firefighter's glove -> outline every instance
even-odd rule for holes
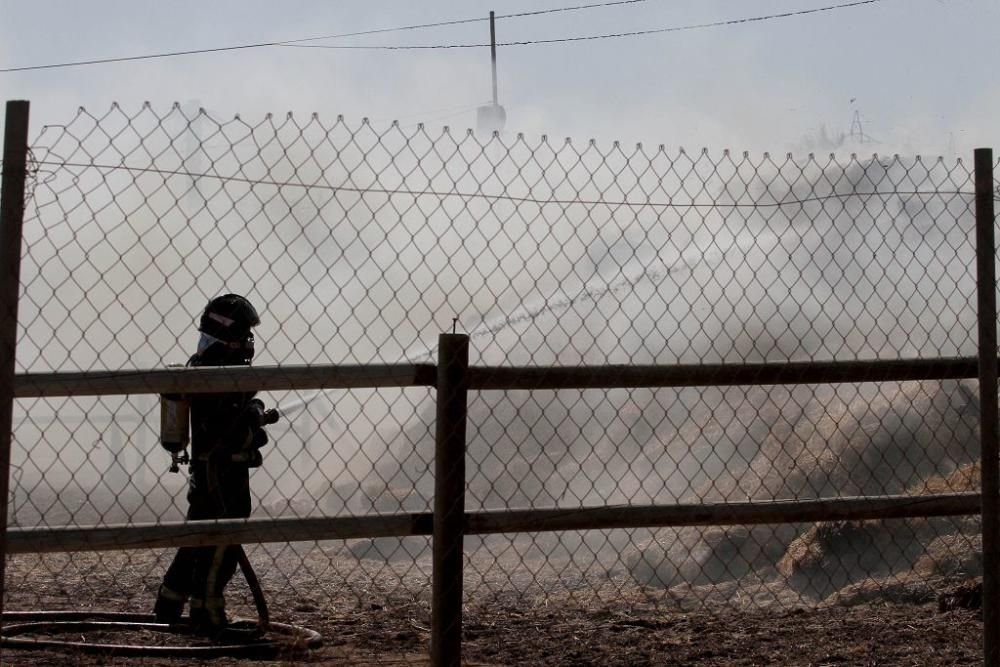
[[[265,410],[263,402],[258,399],[251,399],[244,408],[241,417],[251,429],[256,429],[262,427],[262,421]]]
[[[245,439],[241,448],[233,453],[230,460],[234,463],[242,464],[250,468],[255,468],[262,465],[262,456],[260,452],[260,448],[267,444],[269,440],[266,431],[259,427],[250,426],[247,430]]]
[[[258,399],[251,399],[244,410],[244,416],[251,428],[258,429],[267,425],[276,423],[280,416],[279,412],[275,409],[265,410],[263,402]]]

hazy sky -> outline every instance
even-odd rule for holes
[[[974,147],[994,144],[1000,128],[1000,80],[996,75],[1000,5],[993,0],[881,0],[870,4],[765,21],[615,39],[499,47],[499,99],[508,111],[507,132],[665,145],[673,147],[804,152],[823,125],[831,136],[849,130],[855,109],[864,116],[866,132],[879,141],[870,152],[968,153]],[[475,126],[475,106],[490,98],[489,48],[378,51],[269,47],[101,65],[0,73],[1,97],[31,99],[35,133],[42,123],[67,121],[81,105],[98,112],[114,101],[133,109],[147,99],[158,107],[195,100],[215,115],[256,118],[265,112],[348,116],[462,128]],[[52,63],[276,41],[469,18],[589,4],[583,0],[488,3],[477,0],[296,2],[222,1],[0,0],[0,69]],[[684,26],[821,8],[849,0],[647,0],[620,5],[497,21],[497,42],[560,38]],[[346,45],[414,45],[488,42],[487,21],[307,43]]]

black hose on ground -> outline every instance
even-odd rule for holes
[[[3,630],[0,645],[6,648],[25,650],[52,649],[124,656],[149,656],[205,659],[216,657],[242,657],[269,659],[316,649],[322,646],[322,638],[316,631],[302,627],[270,621],[267,603],[258,578],[242,546],[238,544],[238,562],[252,594],[258,617],[256,629],[250,621],[238,621],[229,626],[234,632],[226,634],[227,639],[238,635],[245,640],[189,646],[156,646],[29,638],[18,635],[100,632],[143,630],[181,635],[193,635],[190,623],[167,624],[156,623],[154,615],[122,612],[87,611],[48,611],[4,612],[2,618]],[[263,638],[266,632],[272,637]]]
[[[3,612],[3,634],[0,643],[6,649],[29,650],[45,649],[125,656],[148,656],[185,658],[244,657],[262,659],[286,657],[322,647],[322,636],[308,628],[275,622],[268,625],[271,638],[246,642],[181,646],[156,646],[129,644],[116,644],[23,637],[18,635],[74,633],[128,631],[142,630],[180,635],[191,635],[191,626],[187,624],[169,625],[155,622],[152,614],[139,614],[123,612],[82,611],[30,611],[26,612]],[[234,623],[239,630],[245,624],[247,632],[253,629],[252,621]]]

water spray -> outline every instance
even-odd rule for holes
[[[489,321],[483,321],[468,333],[470,339],[488,336],[550,314],[555,315],[582,303],[593,302],[604,296],[634,290],[644,279],[655,285],[667,276],[693,270],[697,265],[709,262],[717,263],[725,253],[734,248],[743,249],[741,242],[734,242],[728,248],[709,251],[696,250],[681,254],[673,264],[669,264],[658,256],[641,266],[641,270],[630,275],[625,275],[612,283],[594,284],[585,284],[572,294],[556,292],[553,296],[531,304],[520,303],[512,312]],[[319,397],[343,391],[343,389],[320,389],[309,395],[279,406],[278,410],[284,419],[304,408]],[[419,347],[405,351],[397,363],[424,363],[436,354],[438,347],[436,343],[430,346],[421,343]],[[453,318],[453,331],[457,323],[457,318]]]

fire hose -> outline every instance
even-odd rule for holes
[[[227,627],[242,640],[217,642],[209,645],[159,646],[35,638],[40,634],[103,632],[149,631],[181,635],[192,635],[190,623],[167,624],[156,623],[153,615],[123,612],[88,611],[45,611],[3,612],[3,633],[0,643],[5,648],[25,650],[53,649],[128,656],[186,657],[200,659],[216,657],[244,657],[267,659],[291,655],[319,648],[323,638],[315,631],[304,627],[270,621],[268,607],[258,578],[242,546],[237,544],[238,562],[252,594],[258,617],[255,627],[252,621],[236,621]]]

